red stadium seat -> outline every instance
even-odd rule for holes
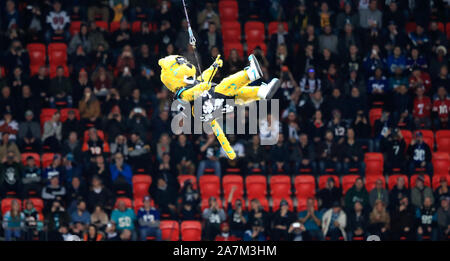
[[[265,43],[263,42],[248,42],[247,45],[247,54],[249,55],[253,53],[257,46],[258,48],[258,45],[266,56],[267,53],[267,47]]]
[[[289,210],[292,211],[294,211],[294,207],[292,199],[289,197],[285,198],[274,198],[272,202],[272,212],[275,212],[279,210],[280,208],[280,204],[283,199],[287,201],[289,206]]]
[[[366,184],[365,183],[367,191],[369,192],[375,188],[375,184],[377,180],[381,179],[383,183],[383,188],[387,187],[386,186],[386,182],[384,176],[380,175],[378,176],[366,176],[365,180]]]
[[[230,52],[235,48],[238,53],[239,57],[243,58],[244,54],[243,48],[242,44],[237,42],[238,43],[232,43],[224,42],[224,53],[225,59],[228,59],[229,55],[230,57]]]
[[[432,161],[434,174],[435,176],[442,175],[448,175],[450,172],[450,156],[448,153],[442,152],[436,152],[434,153],[433,154]]]
[[[104,140],[105,140],[105,135],[103,131],[101,130],[97,130],[97,134],[99,139]],[[86,130],[84,133],[83,138],[84,142],[88,141],[89,137],[89,130]]]
[[[73,36],[79,32],[80,32],[81,22],[82,21],[72,21],[70,24],[70,26],[69,31],[72,36]]]
[[[48,46],[49,64],[52,65],[56,66],[61,65],[66,65],[67,63],[67,45],[64,43],[50,43]]]
[[[30,63],[30,67],[35,67],[39,69],[39,67],[44,66],[45,66],[46,60],[46,46],[43,44],[37,43],[27,44],[27,48],[29,55]]]
[[[415,187],[416,186],[416,182],[417,178],[421,175],[423,175],[424,179],[424,185],[430,187],[431,185],[431,181],[429,176],[428,175],[420,174],[416,174],[412,176],[411,175],[410,183],[410,187],[411,189]]]
[[[41,126],[43,126],[45,122],[51,119],[54,114],[58,111],[57,109],[49,108],[44,108],[41,110],[40,119]]]
[[[278,24],[281,23],[282,23],[284,28],[287,33],[289,31],[287,22],[281,22],[273,21],[275,22],[270,22],[268,26],[268,32],[269,38],[272,34],[277,33],[278,29]]]
[[[422,133],[424,142],[429,146],[431,151],[433,151],[434,145],[434,135],[433,131],[429,130],[418,130],[414,133],[416,133],[420,131]]]
[[[109,29],[110,33],[112,33],[120,29],[120,22],[116,21],[114,21],[110,23],[110,25]]]
[[[78,109],[74,108],[64,108],[60,110],[61,116],[60,118],[61,122],[65,122],[67,120],[69,111],[74,111],[75,113],[75,117],[76,115],[77,120],[80,120],[80,114]]]
[[[307,209],[307,198],[299,198],[301,199],[296,199],[298,200],[297,203],[297,212],[299,212],[303,211]],[[318,210],[318,203],[316,199],[314,199],[314,206],[315,210]]]
[[[225,43],[226,42],[240,42],[242,33],[241,28],[241,24],[237,21],[226,21],[221,24],[222,35]]]
[[[51,153],[50,152],[42,154],[42,158],[41,160],[42,164],[42,168],[44,168],[44,169],[51,165],[51,164],[53,161],[54,155],[55,157],[55,153]]]
[[[316,186],[315,177],[311,175],[300,175],[296,177],[295,177],[294,181],[295,193],[297,199],[303,197],[314,197],[315,195],[315,190]]]
[[[181,237],[182,241],[201,241],[202,227],[200,222],[198,221],[183,221],[181,224]]]
[[[405,181],[405,187],[407,188],[409,187],[408,176],[403,174],[395,174],[397,175],[393,175],[389,176],[388,181],[388,189],[391,190],[397,185],[397,180],[402,177]]]
[[[245,22],[244,29],[245,33],[247,42],[264,42],[265,40],[265,28],[263,23],[258,21],[250,21],[246,23]]]
[[[437,151],[440,152],[445,152],[450,154],[450,130],[438,130],[436,133],[436,137]]]
[[[432,189],[435,190],[440,186],[440,180],[441,178],[445,178],[447,180],[447,184],[449,184],[450,182],[450,175],[444,175],[440,176],[433,176],[432,179]]]
[[[169,220],[163,220],[161,221],[160,222],[160,227],[163,241],[177,241],[179,240],[179,236],[180,230],[179,224],[177,221]]]
[[[212,175],[204,175],[200,177],[199,181],[200,193],[202,198],[206,198],[207,199],[211,197],[219,198],[220,194],[220,180],[218,176]]]
[[[31,198],[23,200],[23,207],[21,208],[25,209],[26,207],[27,200],[30,200],[33,204],[33,205],[37,212],[41,213],[43,211],[44,207],[44,203],[42,199],[40,198]]]
[[[132,200],[130,198],[124,197],[121,197],[117,198],[115,203],[114,208],[118,208],[118,204],[121,200],[122,201],[125,203],[127,209],[128,208],[132,208],[133,206]]]
[[[409,22],[407,23],[406,23],[405,27],[405,31],[408,33],[412,32],[416,30],[417,24],[414,22]]]
[[[364,159],[366,166],[366,176],[371,175],[381,175],[383,174],[384,164],[383,154],[381,153],[365,153],[365,159]]]
[[[370,126],[373,127],[375,123],[376,120],[381,118],[382,114],[382,109],[380,108],[372,108],[374,109],[370,109],[369,114],[369,118]]]
[[[132,32],[135,33],[141,32],[141,29],[142,21],[136,21],[132,23]],[[149,26],[150,28],[150,25]]]
[[[36,166],[39,167],[40,167],[41,164],[40,159],[40,155],[38,153],[30,152],[24,152],[26,153],[22,153],[21,156],[22,163],[25,167],[26,163],[26,159],[30,156],[34,158]]]
[[[440,22],[437,23],[438,29],[438,30],[445,34],[446,32],[444,23]]]
[[[96,21],[95,23],[97,27],[102,28],[106,31],[110,30],[109,29],[109,26],[107,22],[103,21]]]
[[[324,189],[326,187],[326,183],[327,181],[330,177],[334,179],[336,188],[337,187],[340,187],[339,177],[335,175],[321,175],[319,178],[319,190]]]
[[[408,148],[411,143],[412,139],[413,136],[411,131],[409,130],[402,130],[404,129],[400,130],[400,131],[402,135],[406,145],[405,148],[406,149]]]
[[[274,199],[289,198],[291,194],[291,180],[289,176],[285,175],[277,175],[271,177],[270,180],[271,197]]]
[[[6,198],[1,201],[1,207],[2,215],[6,215],[4,214],[11,209],[12,202],[13,200],[17,200],[19,204],[20,207],[21,205],[21,200],[17,198]]]
[[[224,200],[228,200],[228,197],[234,185],[236,188],[233,195],[232,201],[233,205],[236,199],[242,199],[244,195],[244,182],[242,176],[236,175],[225,175],[222,179],[222,184],[224,196]]]
[[[133,191],[133,196],[136,198],[142,198],[148,195],[150,195],[149,194],[148,190],[151,185],[152,181],[152,177],[149,175],[135,175],[132,177]]]
[[[247,197],[250,198],[255,198],[266,197],[267,195],[267,180],[265,176],[259,175],[251,175],[246,177],[245,181]]]
[[[236,21],[238,18],[239,12],[238,3],[235,1],[220,1],[219,4],[219,10],[220,20],[223,21]]]
[[[348,190],[353,186],[356,180],[357,179],[361,177],[358,175],[346,175],[342,177],[342,189],[344,196]]]
[[[180,189],[182,189],[184,185],[185,181],[189,179],[193,185],[193,188],[196,189],[197,189],[197,177],[194,175],[179,175],[178,177],[178,181],[180,185]]]

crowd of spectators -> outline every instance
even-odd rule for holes
[[[181,54],[197,66],[194,52],[198,53],[201,69],[210,66],[218,54],[223,54],[227,40],[222,38],[218,1],[186,1],[197,42],[196,51],[189,43],[189,35],[181,1],[155,0],[45,0],[4,0],[0,7],[0,29],[1,64],[0,77],[0,199],[13,198],[9,209],[2,214],[4,240],[31,240],[161,240],[160,220],[202,220],[204,240],[350,240],[375,234],[384,239],[405,240],[447,240],[450,229],[449,193],[445,176],[435,191],[424,185],[424,178],[419,176],[414,187],[409,189],[403,178],[389,191],[379,179],[371,192],[364,187],[364,152],[381,152],[384,156],[384,175],[390,176],[395,171],[412,176],[420,167],[427,175],[433,176],[432,154],[434,149],[425,142],[421,131],[415,133],[410,144],[405,144],[401,130],[449,130],[450,90],[448,39],[440,25],[450,22],[450,2],[445,0],[300,0],[259,0],[239,1],[239,22],[243,25],[252,19],[266,23],[280,21],[288,23],[288,31],[280,24],[275,33],[267,37],[267,51],[257,46],[254,52],[264,71],[263,82],[277,76],[283,84],[275,97],[280,100],[280,118],[269,116],[258,123],[258,134],[228,135],[229,139],[237,154],[237,160],[229,161],[213,135],[174,135],[171,130],[171,121],[175,112],[171,111],[172,94],[159,81],[158,59],[171,54]],[[297,212],[291,210],[287,201],[282,200],[278,211],[264,211],[257,199],[247,202],[209,198],[207,208],[200,210],[201,198],[197,187],[187,181],[181,190],[177,177],[184,174],[202,176],[208,171],[218,176],[226,175],[228,169],[238,169],[238,175],[301,175],[303,169],[316,177],[326,174],[343,175],[355,170],[361,176],[345,195],[332,179],[307,202],[306,210]],[[45,65],[32,72],[27,44],[65,43],[67,47],[67,64],[56,66],[54,73]],[[153,181],[140,209],[135,210],[116,197],[133,199],[132,177],[137,174],[150,174]],[[248,66],[237,50],[231,50],[213,81],[217,81]],[[32,156],[23,157],[24,153],[53,154],[46,167]],[[372,123],[368,120],[371,108],[382,108],[382,116]],[[100,26],[98,22],[120,23],[114,33]],[[259,142],[278,135],[278,143],[272,146],[261,146]],[[41,211],[28,198],[40,198],[45,202]],[[42,113],[49,108],[57,110],[43,123]],[[81,21],[79,32],[71,33],[71,25]],[[136,20],[141,22],[137,31],[130,28]],[[415,23],[415,28],[407,31],[407,23]]]

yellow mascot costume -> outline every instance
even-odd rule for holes
[[[211,80],[214,76],[218,68],[224,64],[219,55],[211,66],[203,72],[200,76],[196,78],[196,68],[182,56],[176,55],[171,55],[164,58],[160,59],[158,63],[161,68],[161,80],[168,89],[175,94],[175,99],[180,99],[187,102],[191,102],[201,97],[204,101],[202,106],[201,121],[210,122],[213,130],[222,147],[230,159],[234,159],[236,156],[222,130],[213,117],[213,112],[220,108],[224,113],[232,111],[232,108],[223,108],[225,99],[235,99],[235,104],[243,104],[262,99],[270,99],[273,97],[280,85],[280,81],[276,77],[267,84],[264,83],[259,86],[248,86],[248,84],[261,78],[263,74],[256,58],[253,54],[249,56],[249,66],[238,72],[225,78],[218,84],[214,86],[211,84]]]

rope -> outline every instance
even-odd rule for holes
[[[196,40],[193,33],[189,18],[186,5],[185,0],[182,0],[183,5],[185,13],[185,16],[188,24],[189,42],[192,47],[193,47],[195,59],[196,59],[197,65],[200,75],[202,81],[203,81],[202,74],[202,72],[199,60],[197,55],[196,48]]]

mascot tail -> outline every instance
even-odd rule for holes
[[[230,144],[223,131],[219,124],[217,123],[215,119],[211,121],[211,126],[213,131],[221,146],[224,150],[229,159],[233,160],[234,159],[236,158],[236,154],[232,147],[231,148]]]

